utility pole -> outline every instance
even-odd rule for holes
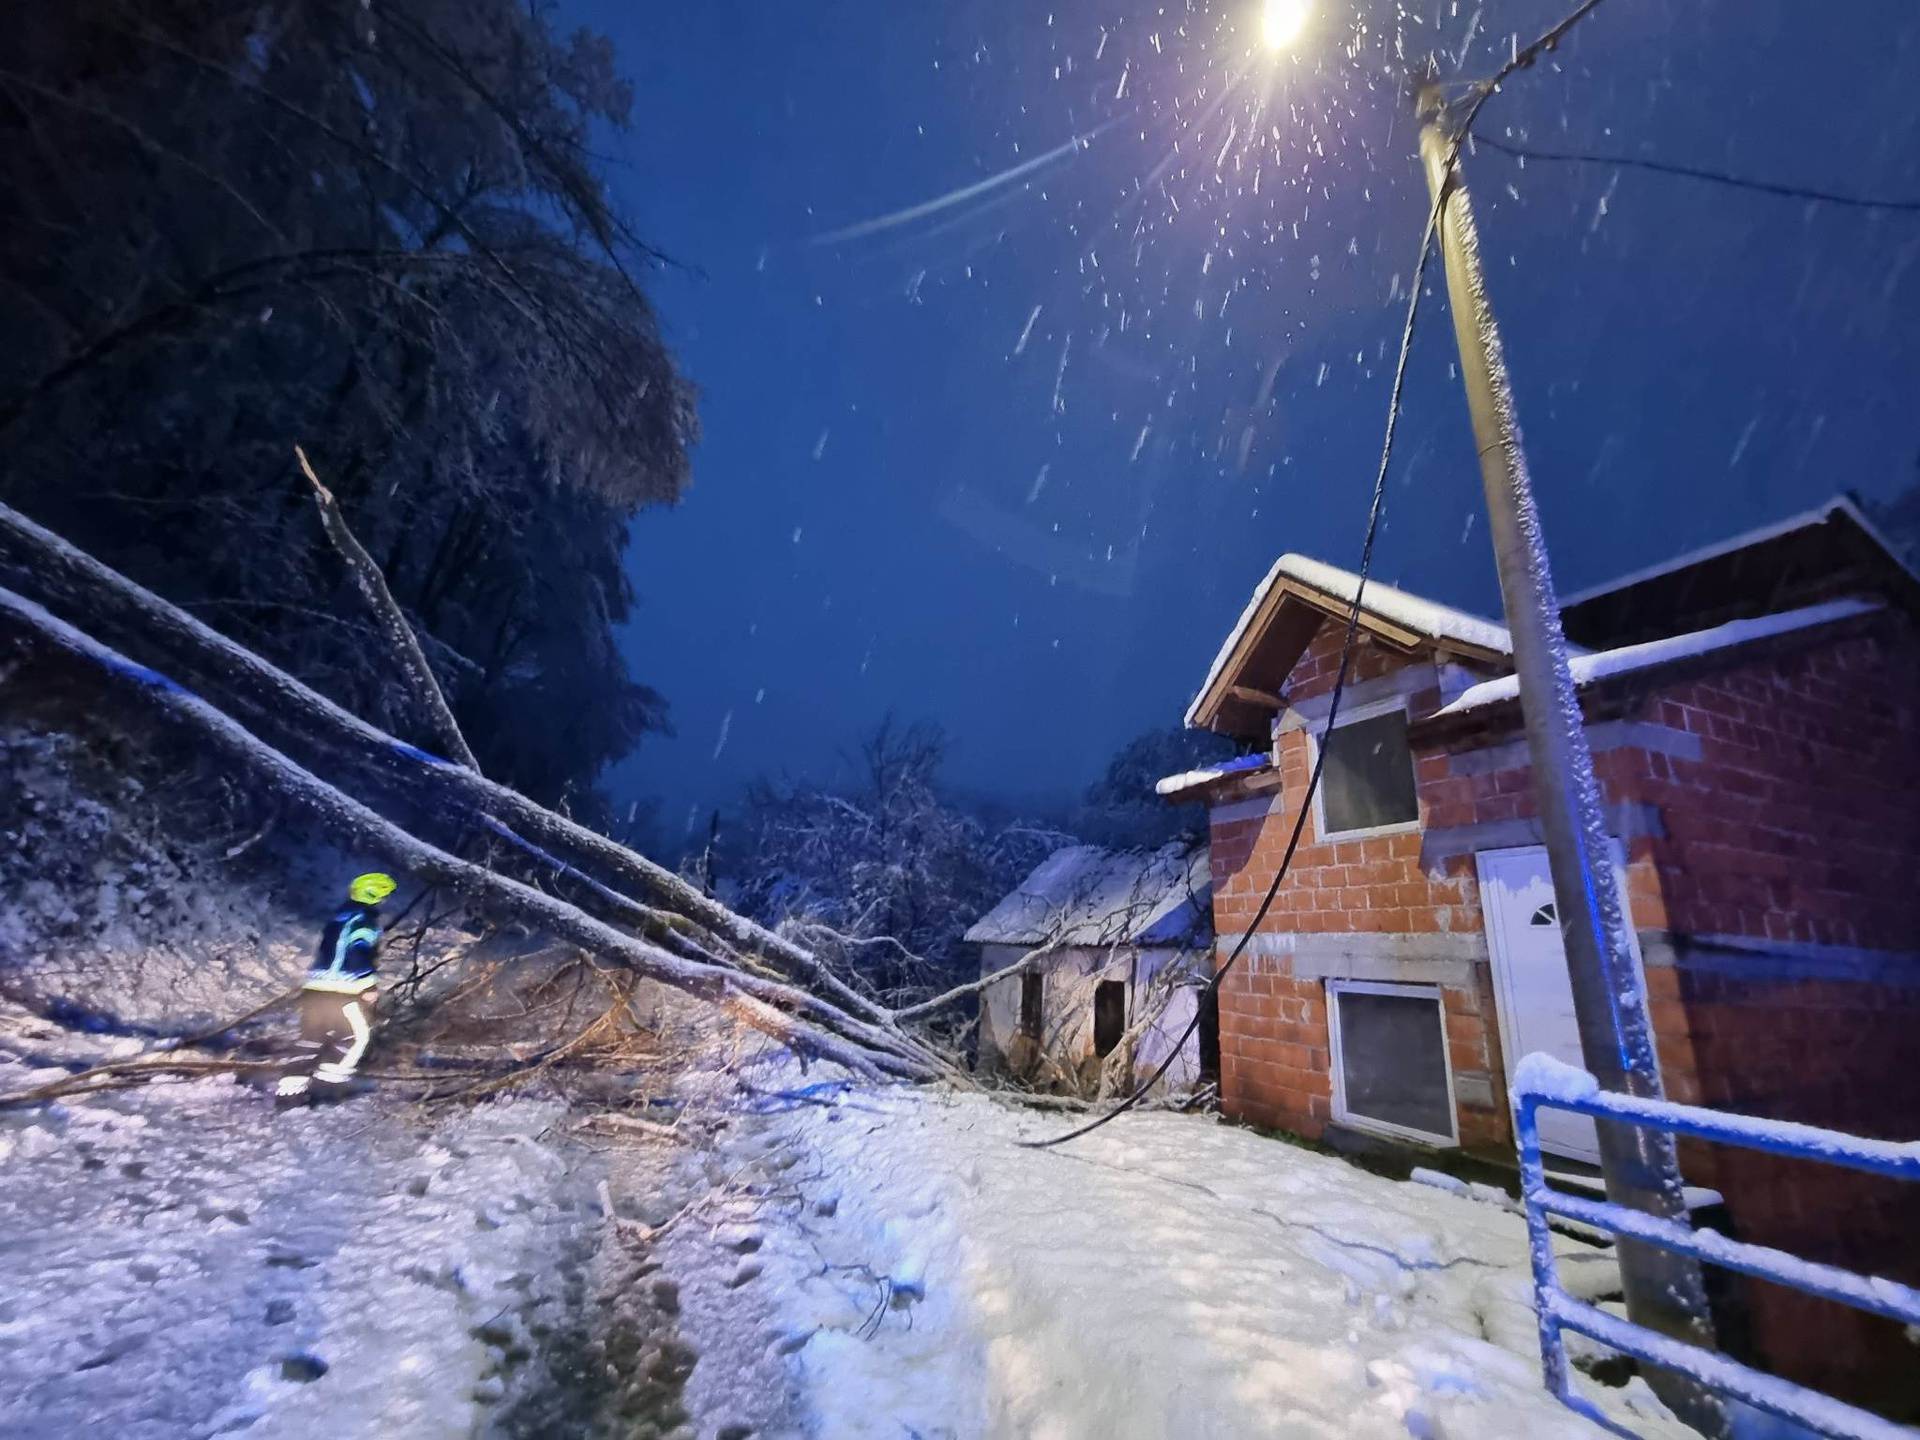
[[[1440,205],[1438,235],[1513,654],[1538,813],[1547,848],[1586,1067],[1605,1089],[1656,1100],[1663,1095],[1642,983],[1630,944],[1580,705],[1571,679],[1563,632],[1498,330],[1490,307],[1468,195],[1457,166],[1442,92],[1430,83],[1417,90],[1421,158],[1433,203]],[[1628,1314],[1634,1322],[1681,1340],[1712,1348],[1713,1336],[1699,1266],[1689,1257],[1622,1239],[1617,1242]],[[1602,1119],[1597,1132],[1608,1199],[1681,1224],[1687,1220],[1674,1140],[1669,1134]],[[1712,1437],[1728,1433],[1725,1409],[1712,1391],[1677,1373],[1655,1370],[1648,1377],[1655,1390],[1680,1417]]]

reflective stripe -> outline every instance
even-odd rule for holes
[[[343,927],[337,940],[331,971],[344,972],[351,952],[355,945],[364,945],[371,950],[378,942],[380,932],[376,929],[362,926],[355,928]]]
[[[343,1012],[353,1033],[353,1043],[337,1064],[343,1078],[354,1072],[370,1041],[371,1030],[359,1003],[355,1001],[343,1005]]]
[[[326,993],[357,995],[375,986],[377,977],[372,975],[332,977],[330,972],[324,971],[310,977],[303,985],[303,990]]]
[[[377,954],[380,932],[377,927],[355,922],[362,919],[360,911],[345,911],[335,918],[342,923],[337,937],[331,962],[324,967],[312,970],[306,987],[312,989],[337,990],[353,993],[370,986],[373,956]],[[350,967],[355,949],[364,949],[368,952],[366,962],[367,975],[356,975]]]

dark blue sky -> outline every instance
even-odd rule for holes
[[[830,776],[839,752],[886,712],[940,720],[954,736],[953,782],[1026,803],[1066,798],[1141,728],[1176,722],[1213,652],[1271,558],[1288,548],[1354,564],[1425,198],[1396,60],[1444,49],[1447,75],[1480,76],[1564,12],[1564,2],[1395,6],[1321,0],[1298,59],[1248,61],[1246,4],[880,3],[642,5],[572,0],[560,17],[608,33],[636,90],[631,132],[607,138],[610,181],[647,238],[701,273],[662,273],[653,287],[673,348],[701,391],[702,439],[686,501],[638,521],[629,563],[643,606],[626,640],[635,673],[670,698],[678,737],[650,740],[613,779],[616,792],[663,797],[670,832],[762,771]],[[1798,509],[1845,486],[1881,498],[1913,482],[1920,441],[1920,217],[1812,205],[1614,167],[1516,162],[1483,149],[1468,165],[1558,576],[1568,590]],[[1834,188],[1920,196],[1920,24],[1909,1],[1616,0],[1597,11],[1552,65],[1519,77],[1483,111],[1481,129],[1555,147],[1642,155]],[[1433,294],[1416,344],[1378,574],[1480,610],[1498,605],[1443,294]],[[834,244],[814,238],[952,194],[1098,130],[1085,144],[964,202]]]

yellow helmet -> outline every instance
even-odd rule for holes
[[[396,883],[390,875],[379,872],[370,872],[359,876],[351,882],[348,893],[350,899],[356,903],[372,905],[380,903],[395,891]]]

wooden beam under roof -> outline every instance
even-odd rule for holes
[[[1257,688],[1235,684],[1227,687],[1225,693],[1227,697],[1254,706],[1278,711],[1286,707],[1286,702],[1278,695]]]

